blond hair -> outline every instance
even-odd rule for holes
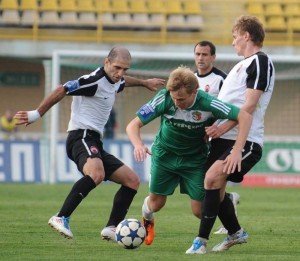
[[[188,67],[184,66],[181,66],[171,72],[168,80],[166,86],[167,90],[172,91],[176,91],[183,88],[186,89],[186,93],[191,93],[196,89],[198,88],[198,81],[195,75],[194,74]]]

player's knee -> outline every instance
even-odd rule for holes
[[[191,207],[193,215],[198,218],[201,219],[201,215],[202,203],[198,201],[192,200],[191,203]]]
[[[132,175],[129,181],[129,187],[131,187],[133,189],[137,190],[139,187],[140,183],[140,179],[138,175],[137,174],[133,174],[135,175]]]
[[[89,158],[83,168],[83,171],[85,175],[89,175],[94,181],[96,185],[98,185],[104,180],[105,176],[104,168],[101,160],[99,159],[94,158],[94,159]]]
[[[220,186],[220,178],[222,177],[223,173],[221,168],[215,167],[216,168],[211,168],[207,171],[205,176],[204,185],[206,189],[212,189],[219,188]]]
[[[196,218],[201,219],[202,215],[201,210],[193,210],[193,214]]]
[[[122,185],[129,187],[136,190],[139,188],[140,183],[140,179],[138,175],[134,172],[132,172],[128,175],[127,176]]]
[[[217,186],[218,182],[216,178],[214,177],[207,176],[206,178],[205,176],[204,185],[205,189],[213,189]]]
[[[151,201],[150,205],[150,209],[154,212],[158,212],[160,209],[164,207],[165,203],[165,201],[157,200],[155,201]]]
[[[92,178],[96,185],[98,185],[103,181],[105,176],[104,173],[105,172],[102,172],[98,170],[99,171],[95,170],[90,170],[89,172],[85,173],[85,175],[89,175]]]

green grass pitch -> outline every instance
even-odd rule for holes
[[[75,238],[71,240],[67,240],[51,229],[47,224],[48,219],[58,211],[72,184],[49,185],[21,184],[0,184],[0,260],[140,260],[263,260],[300,260],[300,189],[277,189],[230,187],[229,190],[238,192],[241,196],[241,203],[238,207],[238,213],[241,224],[246,229],[250,236],[247,244],[234,246],[229,251],[217,254],[211,253],[200,256],[187,256],[184,251],[189,248],[198,231],[199,222],[191,213],[189,200],[186,195],[181,195],[176,191],[173,196],[169,197],[166,206],[156,216],[156,237],[152,246],[143,245],[135,250],[125,250],[116,244],[100,240],[100,229],[105,226],[110,212],[114,193],[119,188],[115,184],[103,184],[96,188],[82,203],[73,214],[70,225]],[[145,196],[148,192],[148,186],[143,184],[134,200],[127,217],[141,218],[141,205]],[[209,249],[225,237],[222,235],[211,235],[208,247]],[[218,220],[214,228],[220,224]]]

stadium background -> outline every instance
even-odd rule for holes
[[[271,0],[254,1],[180,0],[66,0],[62,1],[46,0],[1,0],[0,5],[0,56],[0,111],[4,113],[5,109],[10,108],[14,110],[34,109],[51,88],[51,61],[53,50],[84,50],[107,51],[116,44],[125,45],[131,51],[178,53],[191,53],[190,59],[182,60],[164,59],[153,61],[146,59],[133,64],[129,74],[141,77],[150,77],[157,76],[166,78],[169,72],[181,63],[195,69],[192,54],[195,42],[206,39],[213,41],[217,46],[217,55],[216,66],[228,72],[237,59],[231,45],[231,29],[234,19],[241,14],[250,14],[258,16],[263,22],[267,32],[264,50],[273,57],[281,56],[294,57],[293,61],[274,63],[277,75],[275,89],[266,117],[265,123],[267,140],[264,156],[259,166],[254,169],[256,179],[244,183],[256,186],[300,186],[300,121],[299,117],[300,105],[300,1],[292,0],[281,1]],[[43,120],[20,130],[17,140],[0,140],[0,182],[32,182],[73,181],[76,177],[73,173],[76,169],[64,158],[58,165],[58,173],[54,181],[49,175],[49,114]],[[144,165],[134,164],[131,155],[131,147],[124,134],[125,126],[139,107],[154,94],[142,88],[129,88],[117,98],[116,107],[118,125],[116,141],[106,141],[106,146],[131,165],[147,180],[149,161]],[[90,72],[103,61],[99,57],[79,59],[75,57],[62,64],[60,81],[64,82]],[[59,107],[59,134],[60,144],[57,148],[57,158],[65,157],[63,144],[69,113],[71,99],[67,97]],[[143,129],[149,146],[159,122],[157,121]],[[218,60],[218,53],[232,56],[232,60]]]

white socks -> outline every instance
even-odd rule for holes
[[[142,216],[147,220],[152,220],[154,218],[154,214],[153,211],[150,210],[148,206],[148,202],[149,196],[147,196],[144,201],[142,208]]]

